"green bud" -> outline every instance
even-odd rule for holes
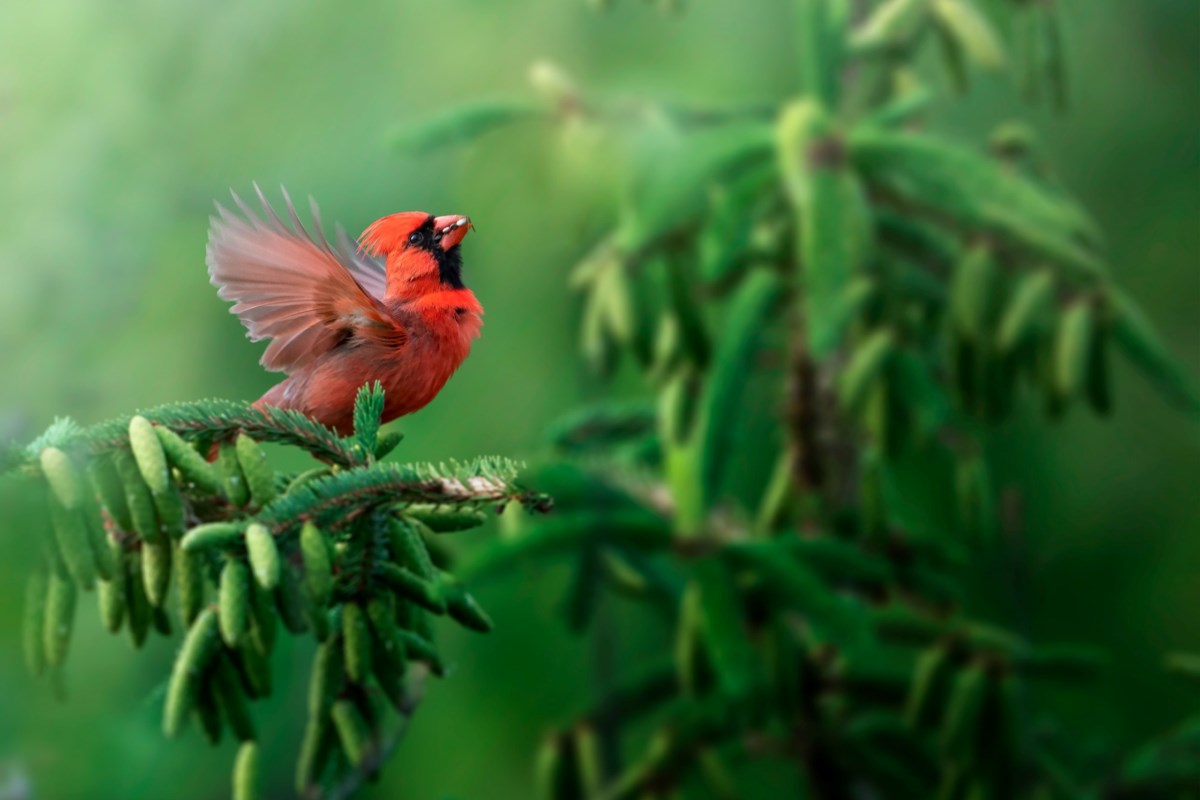
[[[148,634],[151,618],[151,607],[145,592],[141,566],[141,555],[136,553],[127,556],[125,566],[126,570],[127,614],[131,639],[135,647],[141,647]]]
[[[47,664],[51,667],[59,667],[64,663],[68,650],[73,627],[76,604],[76,587],[73,582],[50,575],[46,606],[44,636],[44,646]]]
[[[273,594],[255,584],[251,584],[251,614],[250,645],[265,657],[269,656],[275,644],[278,615],[274,607]]]
[[[309,599],[306,595],[306,590],[290,564],[284,563],[281,567],[278,586],[275,591],[276,607],[285,626],[291,633],[300,634],[309,630]]]
[[[229,647],[237,648],[246,632],[249,618],[249,594],[250,590],[248,569],[243,562],[235,558],[228,558],[225,563],[220,576],[219,595],[219,615],[221,636]]]
[[[96,572],[100,579],[107,581],[112,579],[117,568],[116,556],[110,544],[97,508],[91,506],[83,515],[88,542]]]
[[[422,522],[400,518],[393,518],[388,521],[389,548],[391,559],[397,564],[407,569],[423,580],[431,581],[436,578],[437,573],[427,547],[420,533]]]
[[[49,588],[47,574],[41,569],[32,571],[27,579],[23,623],[23,643],[26,664],[31,674],[38,677],[44,672],[46,664],[46,650],[45,637],[48,594]]]
[[[235,507],[243,507],[250,501],[250,494],[246,479],[239,463],[237,451],[233,442],[221,442],[218,451],[218,457],[214,467],[222,478],[226,495]]]
[[[424,662],[435,675],[441,676],[445,675],[445,666],[433,644],[426,638],[414,632],[402,629],[396,631],[397,638],[403,645],[405,652],[414,660]]]
[[[186,514],[182,494],[172,483],[165,492],[151,495],[159,518],[160,529],[166,536],[172,539],[179,539],[183,535],[186,522]]]
[[[102,623],[107,631],[117,634],[123,623],[126,611],[126,575],[122,565],[117,569],[113,579],[99,582],[97,590],[99,609]]]
[[[213,495],[222,493],[223,481],[214,466],[210,463],[191,445],[170,429],[161,425],[154,428],[167,459],[179,472],[184,481],[203,493]]]
[[[980,726],[984,703],[987,694],[988,684],[987,667],[981,662],[975,662],[959,672],[954,681],[942,728],[942,745],[948,751],[970,764],[984,738],[984,732]]]
[[[409,570],[394,564],[384,563],[379,566],[379,577],[399,595],[436,614],[445,614],[447,609],[437,585],[421,578]]]
[[[40,455],[41,468],[58,502],[65,508],[71,510],[79,508],[83,502],[84,495],[82,483],[79,474],[69,456],[58,448],[48,447],[43,450]]]
[[[244,645],[237,650],[237,656],[241,665],[241,672],[244,678],[244,684],[250,697],[255,698],[263,698],[271,696],[273,678],[269,661],[259,650],[251,646]]]
[[[233,800],[255,800],[260,797],[259,758],[258,747],[255,742],[249,741],[242,744],[239,749],[236,759],[233,774]]]
[[[408,510],[405,515],[422,524],[434,533],[441,533],[465,531],[482,525],[486,520],[486,516],[480,512],[472,511],[420,511]]]
[[[129,450],[120,449],[113,454],[113,462],[117,473],[124,487],[126,502],[134,530],[143,541],[157,541],[163,539],[163,533],[159,525],[157,513],[150,490],[142,476],[136,460]]]
[[[245,695],[236,672],[236,669],[228,657],[221,657],[216,665],[216,669],[211,681],[216,699],[224,715],[235,735],[241,742],[255,739],[255,730],[253,720],[247,707]]]
[[[1024,276],[1014,291],[1000,323],[997,344],[1000,354],[1006,354],[1014,350],[1034,334],[1052,312],[1054,297],[1054,276],[1049,270],[1041,270]]]
[[[442,593],[445,598],[448,612],[451,617],[468,629],[483,633],[489,632],[494,628],[493,623],[489,616],[462,584],[451,576],[443,574],[441,581]]]
[[[170,584],[171,566],[171,545],[165,541],[154,543],[144,543],[142,549],[142,574],[144,582],[145,595],[152,607],[161,607],[167,599]]]
[[[94,557],[82,513],[78,507],[68,508],[55,496],[50,499],[50,514],[60,554],[72,579],[83,589],[89,590],[94,586],[96,575]]]
[[[342,626],[346,672],[351,681],[358,684],[364,684],[371,673],[371,640],[367,624],[366,614],[357,603],[347,603],[342,610]]]
[[[133,416],[129,426],[129,443],[140,473],[143,479],[153,495],[165,494],[172,486],[167,460],[161,443],[153,425],[143,416]]]
[[[333,729],[326,715],[310,717],[306,726],[296,769],[296,791],[302,796],[308,796],[318,780],[333,752],[335,737]]]
[[[886,329],[881,329],[874,332],[854,350],[847,365],[840,378],[839,386],[843,407],[850,409],[858,408],[866,397],[869,390],[880,376],[893,350],[894,340],[892,332]]]
[[[354,767],[362,767],[373,748],[370,732],[364,719],[354,703],[348,700],[340,700],[332,705],[331,715],[337,734],[347,758]]]
[[[205,556],[201,553],[189,550],[181,545],[175,549],[174,555],[181,613],[185,624],[189,625],[197,618],[205,603]]]
[[[953,670],[949,647],[942,645],[936,645],[927,649],[918,657],[914,670],[905,710],[905,716],[909,726],[916,727],[932,724],[935,711],[944,708],[947,685]]]
[[[101,455],[92,459],[88,466],[88,475],[94,492],[109,515],[121,530],[133,532],[134,526],[126,500],[125,489],[111,457]]]
[[[242,433],[236,440],[236,452],[239,465],[244,476],[252,499],[255,505],[261,508],[269,504],[275,497],[274,471],[267,462],[260,445],[253,439]]]
[[[188,531],[181,540],[181,548],[190,552],[197,553],[204,550],[226,548],[244,537],[244,524],[236,522],[213,522],[200,525]]]
[[[280,573],[280,559],[274,537],[264,525],[252,522],[246,529],[245,540],[250,563],[255,579],[264,590],[273,591],[279,583]]]
[[[222,724],[219,707],[215,698],[211,680],[200,683],[194,707],[195,712],[206,737],[214,747],[220,744],[222,732]]]
[[[319,646],[314,657],[310,677],[308,699],[308,707],[310,719],[322,718],[327,715],[343,684],[345,672],[344,665],[344,649],[341,642],[331,638]]]
[[[209,662],[218,651],[220,644],[218,636],[218,621],[212,609],[205,609],[190,628],[175,661],[168,686],[164,711],[163,728],[166,736],[173,737],[181,732],[193,707],[200,682]]]
[[[1084,384],[1092,344],[1093,326],[1093,308],[1089,302],[1082,301],[1072,304],[1062,315],[1055,343],[1055,389],[1062,398],[1068,398],[1074,396]]]
[[[306,521],[301,529],[300,538],[301,554],[304,566],[306,582],[314,604],[323,607],[327,605],[332,595],[333,586],[332,563],[328,545],[323,534],[312,521]]]

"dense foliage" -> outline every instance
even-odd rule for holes
[[[927,47],[936,46],[953,85],[966,90],[973,69],[1002,69],[1009,56],[987,16],[966,0],[892,0],[871,4],[798,0],[804,91],[775,108],[709,109],[648,102],[634,107],[587,94],[549,65],[533,73],[543,103],[494,103],[461,109],[401,134],[397,144],[410,151],[467,140],[504,125],[539,119],[600,129],[623,143],[629,177],[615,228],[602,238],[571,279],[583,296],[581,344],[584,357],[604,375],[628,358],[657,396],[643,406],[605,402],[565,420],[552,435],[561,460],[543,468],[544,486],[558,498],[559,517],[530,522],[479,554],[466,570],[475,581],[530,559],[574,559],[576,572],[565,607],[570,626],[586,628],[603,590],[635,597],[676,629],[672,655],[619,672],[612,695],[548,739],[537,762],[543,796],[556,799],[754,795],[754,761],[790,759],[809,797],[911,797],[1156,796],[1193,787],[1200,774],[1199,717],[1130,757],[1086,752],[1033,702],[1038,682],[1079,682],[1103,664],[1103,655],[1077,643],[1033,642],[966,612],[961,585],[973,554],[1020,537],[1020,487],[996,488],[986,444],[987,431],[1034,403],[1054,418],[1079,405],[1105,416],[1111,412],[1111,354],[1119,350],[1193,417],[1200,400],[1132,299],[1114,285],[1105,268],[1100,232],[1043,161],[1027,127],[1005,125],[982,151],[927,129],[922,118],[938,97],[916,70]],[[1066,105],[1061,35],[1055,3],[1011,4],[1024,92]],[[1171,662],[1194,673],[1187,656]]]

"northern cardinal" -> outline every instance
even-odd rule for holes
[[[261,217],[234,193],[233,197],[245,220],[217,204],[218,215],[212,219],[207,250],[208,273],[221,298],[235,303],[231,310],[244,324],[252,341],[271,339],[260,363],[268,370],[284,372],[289,376],[263,395],[254,405],[298,410],[344,435],[351,433],[355,393],[367,382],[380,381],[385,391],[384,422],[417,411],[432,400],[465,359],[481,327],[482,306],[462,281],[461,242],[472,226],[468,217],[405,212],[383,217],[366,228],[356,249],[340,226],[332,244],[324,235],[315,201],[311,204],[314,231],[311,235],[302,225],[290,199],[284,191],[291,226],[279,218],[256,185]]]

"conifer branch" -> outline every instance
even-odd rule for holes
[[[433,642],[430,614],[446,615],[475,632],[491,630],[490,617],[454,575],[435,569],[422,530],[456,531],[481,522],[477,509],[519,502],[536,511],[548,509],[549,499],[517,485],[518,463],[497,456],[446,465],[378,463],[378,455],[398,442],[377,437],[385,398],[377,385],[358,393],[354,436],[343,438],[300,414],[215,400],[167,406],[85,429],[62,419],[29,446],[0,452],[0,462],[49,487],[53,535],[47,535],[44,562],[29,579],[26,643],[27,662],[35,673],[62,666],[69,648],[78,588],[95,588],[105,626],[114,633],[126,627],[139,647],[152,631],[171,636],[170,604],[177,598],[186,633],[170,677],[162,727],[174,737],[196,716],[214,742],[226,725],[244,742],[233,770],[235,786],[252,786],[258,755],[248,703],[271,694],[270,660],[278,620],[294,635],[312,634],[319,643],[310,678],[309,718],[297,765],[297,787],[305,797],[349,797],[386,762],[399,742],[420,697],[427,672],[445,672]],[[269,462],[258,441],[295,446],[332,466],[294,476],[280,474]],[[391,723],[379,699],[386,698],[398,718]],[[328,769],[334,751],[348,768]],[[207,459],[212,442],[222,442],[214,462]]]

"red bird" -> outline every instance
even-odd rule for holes
[[[207,252],[208,273],[221,298],[235,303],[231,310],[247,328],[250,340],[271,339],[260,363],[267,369],[289,375],[254,404],[298,410],[344,435],[351,433],[355,394],[364,383],[380,381],[386,393],[384,422],[414,412],[429,403],[463,362],[481,328],[482,306],[462,281],[461,242],[472,226],[468,217],[405,212],[383,217],[366,228],[357,249],[339,226],[334,243],[325,239],[315,201],[312,205],[314,235],[305,230],[285,190],[291,226],[279,218],[256,185],[262,218],[234,193],[245,220],[219,205],[211,224]]]

